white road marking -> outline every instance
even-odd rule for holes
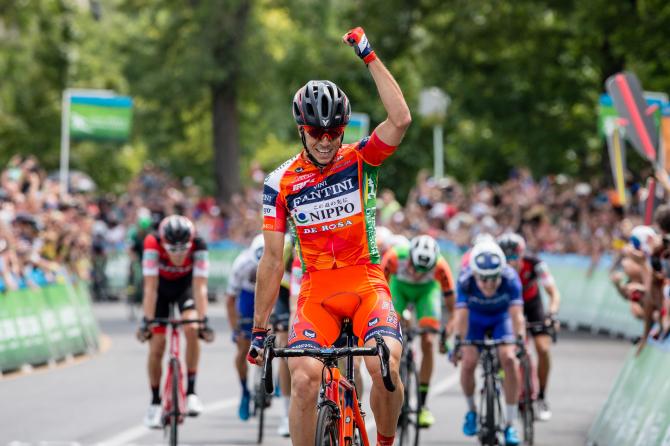
[[[150,433],[152,430],[142,425],[139,425],[121,432],[118,434],[112,437],[97,443],[98,446],[116,446],[127,445],[133,441]],[[223,399],[209,404],[204,407],[203,414],[216,412],[234,407],[240,401],[236,398]]]
[[[121,432],[114,436],[96,443],[96,446],[126,446],[140,438],[151,433],[152,430],[142,425],[138,425]],[[438,395],[446,391],[457,384],[459,377],[458,373],[453,373],[446,378],[431,386],[431,395]],[[216,401],[205,406],[203,414],[216,412],[228,409],[236,406],[238,402],[238,398],[229,398],[222,400]],[[376,423],[371,413],[370,418],[366,423],[366,429],[370,438],[374,438],[370,435],[376,430]],[[371,382],[366,370],[362,368],[365,383],[366,387],[371,386]],[[14,446],[21,446],[20,442],[14,442]]]

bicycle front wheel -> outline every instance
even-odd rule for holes
[[[493,375],[487,374],[485,378],[484,391],[485,395],[484,396],[484,416],[479,419],[483,421],[483,424],[480,434],[480,439],[483,446],[497,446],[497,423],[496,419],[497,403],[497,395],[495,379]]]
[[[398,446],[419,446],[419,436],[420,430],[418,420],[420,410],[419,401],[419,384],[418,375],[413,361],[408,358],[405,363],[401,367],[401,380],[404,386],[404,400],[399,421],[399,425]]]
[[[336,407],[332,404],[325,403],[320,405],[318,411],[315,446],[339,446],[339,419]]]
[[[257,443],[261,444],[263,440],[264,426],[264,415],[266,403],[266,398],[265,391],[264,387],[259,380],[256,385],[255,394],[255,408],[258,412],[258,424]]]
[[[170,360],[171,387],[172,409],[169,415],[169,446],[177,446],[178,442],[178,438],[179,408],[179,378],[180,368],[179,361],[175,357]]]

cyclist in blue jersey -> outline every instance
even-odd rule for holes
[[[264,240],[262,235],[257,235],[253,240],[249,248],[243,251],[238,255],[233,263],[227,291],[226,290],[228,316],[233,334],[232,339],[237,346],[237,352],[234,360],[238,374],[242,391],[238,412],[239,418],[244,421],[248,420],[250,413],[250,406],[251,396],[247,382],[247,375],[248,369],[246,359],[246,354],[251,342],[251,332],[253,324],[254,294],[258,264],[264,250]]]
[[[518,363],[516,357],[516,344],[523,342],[524,328],[522,290],[520,279],[516,271],[506,264],[506,258],[500,247],[492,240],[486,240],[476,244],[471,251],[468,266],[462,270],[457,282],[457,294],[455,316],[455,330],[456,334],[455,351],[453,358],[454,364],[462,359],[461,376],[461,384],[468,406],[463,427],[464,435],[475,436],[478,430],[477,412],[474,398],[475,386],[475,371],[479,357],[479,350],[473,346],[459,345],[462,338],[471,341],[484,339],[488,332],[494,340],[503,340],[510,343],[498,346],[498,357],[505,374],[503,385],[506,403],[505,445],[510,446],[519,445],[519,440],[515,425],[518,412]]]

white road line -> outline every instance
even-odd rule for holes
[[[97,446],[118,446],[127,445],[140,438],[152,432],[152,430],[142,425],[127,429],[112,437],[97,443]],[[431,395],[438,395],[446,391],[455,385],[458,381],[459,377],[458,373],[453,373],[446,378],[431,386]],[[205,406],[203,413],[212,413],[231,408],[236,406],[238,402],[238,398],[231,398],[211,403]],[[366,429],[370,435],[372,431],[376,429],[376,424],[372,413],[370,418],[366,424]]]
[[[142,425],[139,425],[121,432],[118,434],[112,437],[97,443],[98,446],[117,446],[126,445],[152,432],[152,430]],[[235,406],[240,401],[236,398],[223,399],[209,404],[204,407],[203,413],[211,413],[231,408]]]

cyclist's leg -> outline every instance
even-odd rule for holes
[[[466,401],[467,409],[462,428],[463,433],[468,436],[472,436],[476,434],[479,428],[477,410],[475,399],[475,386],[476,388],[475,372],[479,358],[479,350],[474,346],[462,346],[462,353],[460,379],[461,387]]]
[[[540,296],[524,303],[524,314],[528,323],[536,325],[532,327],[531,334],[534,338],[534,342],[538,358],[538,369],[537,371],[539,384],[538,399],[544,399],[544,394],[548,378],[550,367],[550,355],[549,351],[551,343],[551,338],[547,330],[544,326],[536,326],[543,323],[545,318],[543,305]]]
[[[515,338],[510,317],[507,314],[505,317],[498,320],[493,329],[493,338],[496,340],[504,340],[513,343],[498,346],[497,351],[500,364],[504,371],[505,375],[503,382],[503,387],[505,395],[507,425],[512,427],[516,422],[518,411],[519,387],[519,368],[518,361],[516,357],[516,345],[513,344]]]
[[[477,431],[477,421],[475,397],[474,395],[476,386],[475,373],[479,358],[479,350],[474,346],[462,346],[462,353],[460,379],[461,386],[467,405],[467,411],[465,423],[463,430],[466,435],[474,435]],[[472,312],[468,312],[468,331],[466,335],[466,340],[471,341],[483,340],[486,332],[487,326],[480,321]]]
[[[425,327],[439,330],[441,317],[441,291],[437,282],[432,282],[417,288],[417,293],[415,306],[417,319],[420,327]],[[419,375],[420,387],[420,404],[424,407],[428,392],[433,369],[435,345],[435,339],[436,335],[432,333],[424,333],[421,338],[421,344],[422,354],[421,367]]]
[[[238,317],[238,326],[239,334],[236,340],[237,351],[235,358],[235,364],[238,374],[242,393],[241,397],[240,412],[240,418],[247,419],[248,415],[249,386],[247,382],[248,370],[246,356],[249,349],[253,324],[254,293],[247,290],[241,290],[236,301],[236,309]]]
[[[550,354],[551,338],[548,334],[538,334],[533,337],[538,358],[538,380],[539,384],[538,395],[538,399],[544,399],[546,392],[551,365],[551,358]]]
[[[314,409],[316,405],[321,379],[323,364],[316,359],[305,357],[288,359],[288,364],[291,374],[291,392],[289,416],[289,421],[292,444],[296,446],[314,446],[317,417],[317,413]]]
[[[375,357],[365,357],[366,367],[372,378],[372,386],[370,394],[370,403],[377,426],[378,440],[382,439],[388,441],[394,437],[403,400],[403,384],[400,379],[399,367],[402,350],[402,337],[400,332],[399,319],[392,303],[389,289],[381,269],[376,265],[367,265],[363,271],[367,276],[359,280],[360,285],[357,292],[361,299],[359,307],[354,316],[353,321],[354,334],[363,339],[366,346],[375,346],[374,334],[381,334],[390,351],[390,358],[389,365],[391,378],[396,387],[395,392],[390,392],[384,387],[379,359]]]
[[[160,328],[164,328],[162,332],[152,330],[152,336],[149,343],[148,371],[150,388],[152,392],[152,404],[160,404],[160,387],[162,372],[162,361],[166,347],[165,327],[157,327]]]
[[[152,334],[149,344],[148,369],[149,381],[152,393],[152,404],[160,404],[160,387],[162,372],[162,362],[166,346],[166,326],[153,326],[151,330]],[[169,308],[172,301],[172,297],[168,291],[169,287],[163,279],[159,278],[156,306],[154,318],[169,318]]]
[[[187,371],[187,395],[195,394],[195,384],[200,354],[200,346],[198,336],[198,328],[197,324],[185,324],[183,328],[186,341],[186,346],[185,359]],[[179,296],[177,301],[180,313],[182,319],[197,319],[198,315],[191,285],[191,277],[188,276],[175,282],[173,286],[177,289],[181,288],[182,291]]]
[[[317,416],[314,409],[317,400],[321,379],[323,364],[316,359],[305,357],[288,359],[291,378],[291,392],[289,414],[290,429],[293,446],[310,446],[314,444]],[[340,321],[322,306],[319,296],[309,295],[310,285],[308,276],[306,276],[302,289],[307,291],[301,294],[298,300],[296,313],[288,340],[288,348],[316,348],[326,345],[331,345],[338,337],[340,330]]]

